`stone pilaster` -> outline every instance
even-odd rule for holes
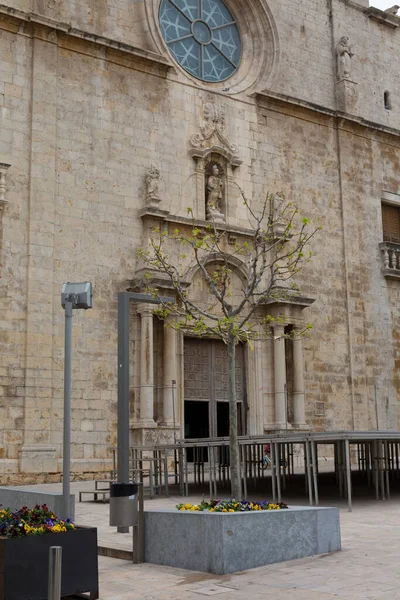
[[[57,450],[61,453],[61,443],[58,447],[52,444],[52,414],[55,409],[53,397],[53,327],[54,299],[53,295],[54,265],[54,243],[56,180],[56,158],[57,146],[56,137],[57,69],[57,45],[34,37],[32,43],[32,68],[31,137],[31,157],[29,203],[27,288],[26,365],[24,423],[24,443],[20,455],[20,468],[22,472],[57,472]]]
[[[275,339],[274,344],[274,388],[275,410],[275,428],[286,428],[287,419],[285,396],[286,374],[285,340],[284,335],[284,325],[273,325]]]
[[[293,341],[293,425],[296,427],[305,427],[305,403],[304,380],[303,352],[302,345],[302,338],[294,338]]]
[[[164,369],[163,392],[163,421],[165,425],[174,426],[174,414],[175,416],[175,425],[177,425],[176,396],[175,399],[175,408],[174,406],[174,402],[172,386],[172,380],[177,381],[177,335],[176,330],[167,325],[164,328],[164,344],[163,353]]]
[[[155,427],[154,416],[154,359],[153,336],[153,315],[154,305],[142,303],[137,305],[137,311],[141,316],[141,340],[140,363],[140,414],[139,427]]]

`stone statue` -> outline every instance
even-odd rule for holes
[[[215,163],[212,168],[211,173],[208,177],[206,186],[207,192],[206,215],[208,220],[219,222],[224,222],[225,218],[224,214],[221,211],[221,202],[223,195],[223,189],[224,183],[223,178],[220,174],[220,170]]]
[[[346,79],[350,79],[351,69],[351,61],[353,54],[350,46],[348,37],[342,36],[337,47],[337,68],[338,80]]]
[[[400,8],[400,6],[399,5],[395,5],[391,7],[384,10],[384,12],[388,13],[389,14],[397,16],[398,12]]]
[[[159,183],[160,173],[158,169],[153,165],[152,165],[146,176],[146,183],[147,187],[146,200],[149,202],[160,202],[159,192],[158,187],[159,189]]]

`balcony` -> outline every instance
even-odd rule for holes
[[[400,242],[383,241],[378,245],[382,254],[383,263],[382,270],[383,275],[387,278],[392,279],[400,279]]]

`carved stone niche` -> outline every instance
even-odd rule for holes
[[[205,102],[203,109],[204,121],[199,132],[191,136],[189,153],[196,163],[196,180],[197,218],[212,220],[216,222],[226,222],[229,215],[229,191],[234,180],[234,170],[241,165],[242,161],[239,156],[237,147],[228,140],[225,130],[225,118],[221,109],[211,102]],[[218,199],[219,210],[214,212],[214,217],[208,209],[210,192],[214,201]],[[219,185],[217,181],[209,180],[213,176],[220,179],[220,193],[214,192],[209,188],[215,185]],[[219,170],[216,174],[215,166]]]

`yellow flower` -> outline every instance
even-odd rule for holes
[[[227,512],[229,511],[225,508],[221,510],[223,511],[221,512]]]
[[[229,512],[231,512],[231,513],[235,512],[234,509],[229,509],[228,513]]]

